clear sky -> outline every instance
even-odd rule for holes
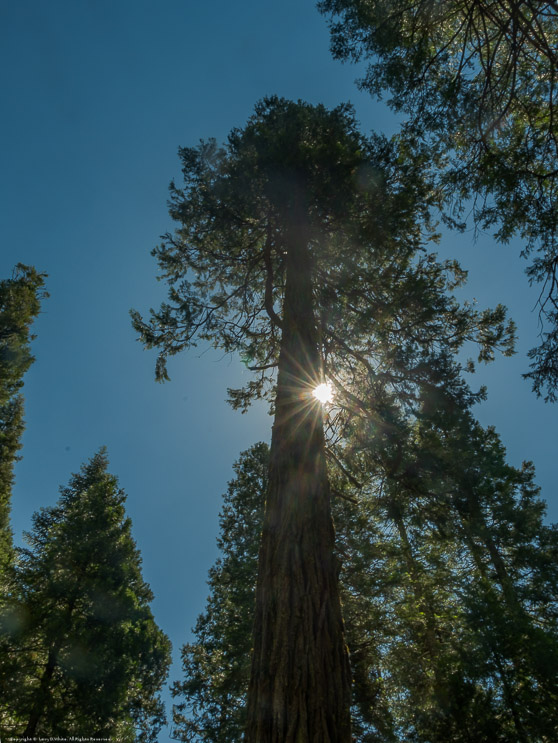
[[[144,574],[155,594],[154,616],[173,641],[175,659],[205,603],[207,570],[215,559],[220,499],[239,453],[258,440],[269,440],[271,420],[262,406],[243,416],[230,410],[224,401],[227,386],[240,386],[247,373],[239,362],[199,348],[170,363],[172,382],[158,386],[153,380],[154,354],[142,350],[129,323],[131,306],[143,312],[160,303],[166,288],[155,281],[156,265],[149,251],[172,225],[166,211],[167,183],[181,175],[177,149],[213,135],[222,140],[233,126],[243,126],[258,99],[271,94],[333,106],[350,99],[365,130],[393,131],[392,116],[353,85],[359,70],[331,60],[326,23],[309,0],[76,0],[4,0],[0,6],[1,145],[0,154],[0,277],[7,278],[18,261],[47,272],[50,295],[34,328],[36,363],[25,378],[26,422],[22,462],[17,465],[12,520],[17,542],[37,508],[55,503],[59,486],[104,444],[108,446],[111,468],[128,494],[128,509],[144,563]],[[458,257],[471,276],[463,298],[477,298],[480,307],[506,303],[519,327],[518,354],[482,370],[471,383],[489,385],[489,400],[476,410],[481,423],[497,426],[514,464],[533,459],[552,520],[558,520],[558,499],[555,493],[558,432],[557,409],[536,399],[520,373],[527,370],[526,351],[537,342],[536,290],[528,289],[518,245],[498,246],[487,236],[448,235],[440,248],[445,256]],[[177,663],[171,671],[171,681],[181,674]]]

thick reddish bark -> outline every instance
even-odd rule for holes
[[[305,241],[299,234],[288,240],[287,272],[282,324],[282,343],[279,364],[275,418],[272,437],[269,485],[260,552],[253,645],[252,671],[248,695],[248,720],[246,738],[247,743],[346,743],[350,742],[350,673],[338,589],[338,569],[334,555],[334,533],[330,510],[330,490],[327,476],[321,406],[312,396],[312,389],[320,380],[320,357],[311,286],[311,258]]]

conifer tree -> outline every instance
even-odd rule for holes
[[[459,226],[464,209],[473,211],[476,222],[484,228],[495,228],[497,238],[506,243],[514,234],[522,238],[522,256],[535,256],[526,271],[530,281],[542,284],[538,310],[545,327],[540,345],[530,350],[531,370],[528,375],[537,394],[544,394],[548,400],[556,399],[558,387],[558,241],[558,3],[535,0],[447,0],[443,2],[404,0],[320,0],[317,7],[330,18],[333,55],[341,60],[366,60],[369,66],[359,85],[377,97],[389,94],[388,104],[405,117],[400,136],[408,150],[422,153],[425,171],[445,191],[446,203],[443,216],[448,224]]]
[[[20,446],[24,426],[23,415],[23,398],[20,392],[24,375],[34,360],[30,350],[30,342],[33,338],[29,330],[40,309],[40,300],[49,295],[43,290],[45,274],[39,274],[31,267],[19,263],[14,270],[12,278],[0,281],[0,593],[3,589],[3,576],[12,557],[12,534],[10,526],[10,503],[13,480],[13,469]]]
[[[141,559],[131,534],[131,524],[124,511],[125,496],[114,477],[107,472],[107,456],[103,450],[94,456],[61,492],[58,504],[35,513],[32,531],[26,535],[29,548],[19,549],[8,612],[4,618],[1,640],[12,661],[3,666],[0,717],[3,736],[31,737],[70,736],[104,737],[127,741],[154,741],[164,719],[164,709],[157,695],[166,677],[170,661],[168,640],[155,623],[149,605],[153,596],[141,574]]]
[[[493,429],[482,429],[469,413],[441,421],[436,433],[425,436],[431,453],[437,461],[434,467],[439,484],[443,483],[456,526],[473,567],[463,590],[464,600],[468,607],[468,622],[477,641],[486,654],[484,673],[491,676],[491,684],[502,710],[498,718],[508,716],[513,735],[519,740],[552,740],[558,733],[558,535],[556,527],[544,525],[545,506],[534,480],[534,469],[531,463],[524,463],[520,470],[506,464],[504,447]]]
[[[400,459],[401,470],[394,473],[389,457],[368,458],[369,479],[358,487],[340,470],[332,471],[333,508],[337,531],[337,550],[342,562],[340,586],[353,681],[351,710],[354,741],[358,743],[412,741],[424,743],[504,743],[511,740],[550,741],[555,737],[557,720],[554,692],[556,680],[558,539],[556,529],[543,524],[544,505],[533,482],[532,466],[519,471],[505,463],[498,437],[466,417],[460,424],[469,428],[467,447],[454,430],[455,440],[450,442],[448,429],[441,438],[433,425],[418,424]],[[184,680],[174,685],[176,736],[192,743],[233,743],[238,740],[245,716],[249,671],[250,629],[253,616],[259,534],[263,520],[267,447],[260,443],[241,456],[221,514],[220,557],[210,574],[208,603],[195,628],[195,640],[182,648]],[[477,466],[479,491],[483,493],[484,535],[498,545],[509,572],[509,587],[523,608],[508,607],[487,553],[476,536],[473,545],[452,503],[462,498],[469,481],[455,464],[459,450],[466,471]],[[454,464],[442,462],[442,449]]]
[[[259,542],[263,519],[269,460],[269,446],[259,443],[242,453],[234,468],[236,476],[229,484],[220,516],[220,533],[218,544],[221,555],[210,571],[208,583],[210,591],[205,612],[199,617],[194,630],[195,641],[184,645],[181,652],[184,680],[173,685],[173,696],[180,700],[174,707],[175,736],[184,741],[207,741],[213,743],[227,743],[241,740],[246,722],[246,697],[250,673],[250,656]]]
[[[253,397],[273,396],[275,416],[271,447],[269,481],[259,562],[251,681],[248,699],[247,742],[349,740],[349,669],[342,629],[321,408],[311,391],[327,379],[348,404],[355,404],[351,388],[362,377],[372,380],[376,391],[367,404],[382,436],[393,436],[406,409],[415,409],[423,385],[434,387],[446,399],[472,396],[463,386],[443,372],[464,341],[477,341],[481,360],[491,358],[496,347],[510,353],[514,328],[505,322],[505,309],[481,312],[459,305],[448,292],[464,278],[455,262],[440,264],[423,250],[424,233],[429,231],[429,207],[435,197],[422,180],[419,161],[401,161],[398,152],[382,138],[366,139],[359,133],[350,107],[332,110],[272,98],[260,102],[244,130],[235,130],[221,149],[212,141],[181,151],[185,184],[181,189],[171,184],[171,214],[181,226],[155,252],[170,287],[170,300],[146,322],[133,312],[134,323],[147,346],[158,346],[157,378],[166,378],[165,358],[203,340],[240,355],[259,376],[243,390],[230,391],[234,406],[245,407]],[[272,369],[277,369],[277,385],[273,387]]]
[[[364,416],[352,418],[352,438],[337,456],[344,457],[345,470],[368,496],[379,523],[396,534],[396,542],[390,540],[390,561],[397,557],[399,564],[390,574],[408,578],[396,581],[396,608],[390,609],[394,580],[385,582],[381,598],[382,609],[404,623],[394,636],[412,632],[403,647],[377,635],[385,656],[382,677],[395,680],[396,695],[389,698],[414,710],[398,712],[399,732],[403,740],[552,740],[556,735],[558,720],[556,713],[558,632],[556,602],[558,591],[558,531],[544,524],[544,503],[539,499],[532,464],[518,470],[505,463],[505,451],[493,429],[483,430],[466,408],[425,405],[406,435],[379,447],[370,437],[370,421]],[[418,651],[418,660],[411,662],[412,654]],[[406,620],[401,608],[409,606]]]

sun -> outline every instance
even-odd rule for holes
[[[322,404],[331,403],[333,399],[334,394],[332,386],[329,382],[325,382],[320,384],[314,389],[312,393],[315,398]]]

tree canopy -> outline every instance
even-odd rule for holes
[[[555,2],[461,1],[441,2],[400,0],[323,0],[317,5],[330,19],[333,56],[343,60],[367,59],[369,66],[359,85],[377,97],[388,91],[390,105],[404,117],[401,136],[410,150],[423,152],[424,166],[443,197],[445,222],[457,226],[465,209],[473,211],[476,224],[495,229],[497,238],[505,242],[517,234],[523,242],[522,255],[534,258],[526,271],[530,281],[541,284],[539,311],[545,326],[540,345],[532,349],[530,378],[535,391],[554,401],[558,382],[558,286],[557,199],[558,189],[557,111],[558,69],[558,6]]]
[[[285,241],[291,218],[284,215],[298,203],[305,212],[304,235],[310,249],[313,298],[321,340],[325,376],[331,371],[334,377],[354,376],[357,367],[386,391],[396,389],[398,404],[414,400],[420,384],[436,384],[436,367],[447,365],[447,359],[470,341],[478,344],[478,360],[492,360],[495,350],[513,352],[514,324],[505,320],[504,307],[481,311],[467,304],[461,306],[450,293],[467,278],[455,261],[440,262],[425,247],[437,237],[429,216],[437,198],[423,177],[421,160],[405,154],[383,137],[360,135],[353,111],[347,104],[330,111],[322,107],[270,97],[260,102],[244,130],[234,130],[223,148],[213,140],[180,150],[185,186],[170,185],[170,215],[180,226],[153,252],[170,287],[168,301],[145,322],[137,311],[132,312],[133,322],[146,346],[159,348],[155,378],[167,379],[166,359],[202,340],[240,356],[257,377],[243,390],[230,390],[232,404],[243,409],[254,398],[274,392],[272,371],[278,361],[287,251]]]

